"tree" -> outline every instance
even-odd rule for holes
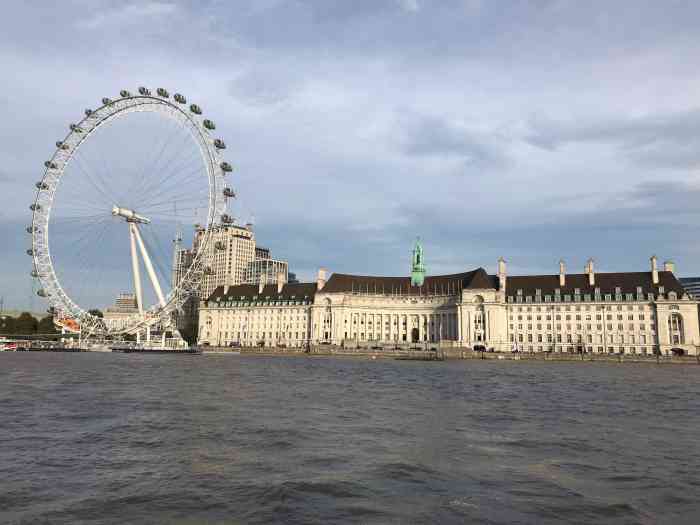
[[[53,316],[49,315],[41,319],[38,323],[37,332],[41,334],[54,334],[58,333],[54,325]]]
[[[15,319],[15,323],[14,333],[21,335],[31,335],[36,333],[38,325],[38,321],[31,314],[27,312],[22,312],[20,316]]]
[[[87,312],[90,314],[96,317],[103,318],[104,316],[101,310],[97,309],[91,309]]]
[[[0,333],[10,335],[15,333],[15,319],[9,316],[5,316],[0,319]]]

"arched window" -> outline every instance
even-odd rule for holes
[[[682,316],[679,313],[675,312],[670,315],[668,320],[669,334],[669,344],[684,344],[684,329]]]

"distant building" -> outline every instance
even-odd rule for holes
[[[210,245],[208,268],[203,276],[200,294],[201,297],[209,297],[217,287],[238,285],[244,283],[249,263],[255,259],[255,236],[250,225],[242,226],[231,224],[214,226],[211,230]],[[205,229],[198,229],[195,233],[193,250],[196,251],[205,233]]]
[[[278,274],[283,274],[283,282],[287,283],[288,277],[288,262],[268,258],[263,258],[261,259],[256,259],[248,264],[248,268],[246,274],[245,284],[271,283],[276,282]]]
[[[308,344],[327,344],[349,346],[400,345],[444,345],[457,348],[490,349],[501,351],[652,355],[656,353],[698,355],[700,344],[698,305],[675,276],[673,263],[665,263],[662,271],[658,268],[656,256],[650,259],[650,271],[643,272],[595,273],[592,258],[586,265],[584,273],[567,274],[564,262],[560,261],[558,274],[507,276],[505,260],[499,258],[496,274],[489,274],[482,268],[456,274],[432,276],[426,275],[422,248],[418,243],[414,251],[410,277],[393,277],[334,274],[327,280],[325,270],[320,270],[316,283],[285,284],[281,273],[275,283],[219,287],[200,304],[199,342],[213,344],[240,344],[244,346],[304,346]]]
[[[700,300],[700,277],[683,277],[678,279],[683,286],[686,291],[695,299]]]
[[[292,272],[288,272],[288,277],[287,282],[290,284],[294,284],[299,283],[299,280],[297,278],[296,273]]]
[[[104,320],[110,323],[110,326],[119,327],[121,322],[126,326],[126,321],[133,316],[139,314],[138,304],[134,293],[120,293],[116,299],[114,305],[107,308],[103,311]]]
[[[256,246],[255,251],[255,258],[258,259],[270,259],[271,255],[270,254],[270,250],[267,248]]]

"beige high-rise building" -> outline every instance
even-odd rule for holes
[[[248,266],[255,258],[255,237],[250,224],[243,226],[232,224],[214,226],[211,231],[212,235],[209,244],[208,268],[203,277],[200,293],[200,297],[209,297],[217,287],[238,285],[244,283]],[[195,233],[193,245],[193,250],[197,250],[205,231],[204,229],[198,229]]]

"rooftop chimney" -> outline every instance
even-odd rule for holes
[[[671,261],[665,261],[664,264],[664,271],[668,272],[675,273],[675,263]]]
[[[564,288],[565,284],[565,264],[563,260],[559,260],[559,286]]]
[[[507,275],[506,268],[506,260],[501,256],[498,260],[498,268],[499,290],[505,290],[506,286],[506,279]]]
[[[322,290],[326,283],[326,269],[321,267],[318,271],[317,282],[317,291],[318,291]]]
[[[659,278],[657,266],[657,259],[655,255],[654,255],[650,258],[651,266],[652,280],[653,284],[658,284],[659,282]]]
[[[594,262],[593,258],[590,258],[587,263],[586,272],[588,275],[589,286],[594,286],[595,284]]]
[[[267,278],[267,277],[266,273],[261,273],[259,282],[259,286],[258,293],[261,295],[266,284]]]
[[[277,275],[277,293],[280,294],[285,283],[285,277],[284,272],[278,272]]]

